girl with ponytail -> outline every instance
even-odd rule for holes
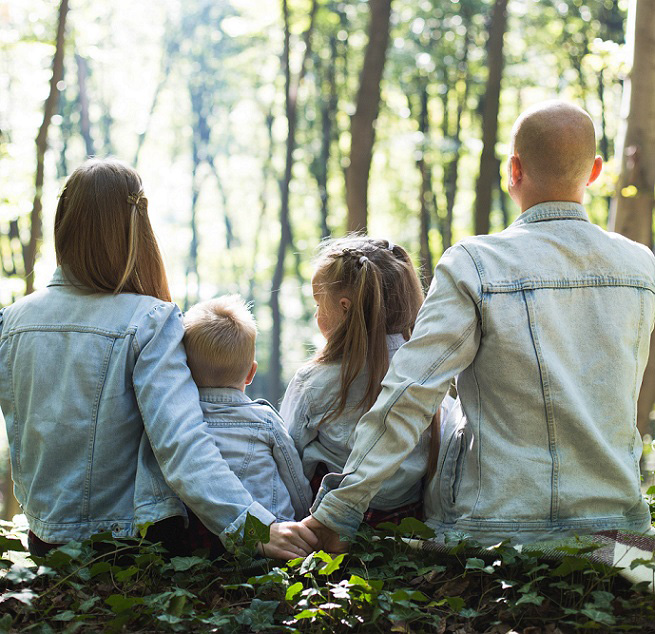
[[[327,343],[314,359],[299,370],[290,383],[281,406],[281,412],[302,459],[305,474],[310,480],[315,494],[318,490],[322,477],[328,473],[341,473],[352,448],[353,433],[359,419],[375,402],[391,359],[398,348],[410,337],[418,311],[423,301],[423,294],[417,274],[405,249],[387,240],[358,236],[325,241],[320,249],[312,282],[317,324]],[[428,471],[428,463],[436,465],[438,449],[440,412],[436,412],[433,424],[434,433],[427,432],[393,477],[386,481],[371,503],[364,520],[372,525],[385,521],[399,521],[404,517],[422,517],[422,479]]]

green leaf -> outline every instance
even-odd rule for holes
[[[304,586],[301,582],[296,582],[287,588],[285,595],[285,600],[290,601],[302,590]]]
[[[325,611],[318,608],[312,608],[310,609],[306,609],[295,615],[293,619],[298,620],[313,618],[319,615],[324,615]]]
[[[168,609],[168,613],[175,616],[179,617],[182,613],[187,602],[187,598],[184,594],[180,594],[173,597],[170,602]]]
[[[25,588],[19,591],[11,592],[7,592],[0,595],[0,604],[10,599],[14,599],[32,608],[32,603],[34,599],[38,596],[34,591],[29,588]]]
[[[390,598],[394,601],[409,601],[426,602],[430,599],[423,593],[419,591],[403,589],[399,589],[390,594]]]
[[[93,596],[80,604],[78,608],[78,612],[83,613],[88,612],[101,598],[97,596]]]
[[[117,594],[112,594],[105,601],[110,607],[115,614],[120,614],[132,608],[137,605],[144,603],[144,599],[137,597],[128,597]]]
[[[11,538],[0,534],[0,553],[4,554],[9,551],[25,552],[25,548],[20,540],[16,538]]]
[[[543,603],[544,597],[540,595],[536,592],[525,592],[515,603],[515,605],[528,604],[533,604],[539,606]]]
[[[318,574],[325,575],[329,575],[336,571],[340,568],[342,562],[345,556],[345,553],[339,555],[326,564],[324,567],[318,570]]]
[[[465,602],[463,598],[459,597],[446,597],[438,601],[436,605],[441,606],[447,604],[452,611],[459,614],[465,606]]]
[[[615,620],[614,616],[604,611],[599,610],[593,607],[584,607],[580,612],[589,618],[596,623],[600,623],[604,625],[614,625],[616,621]]]
[[[98,575],[108,572],[112,567],[110,563],[105,561],[100,561],[93,564],[89,570],[90,577],[92,578]]]
[[[117,581],[122,582],[130,579],[140,572],[140,569],[133,565],[126,568],[120,570],[114,574],[114,577]]]
[[[155,523],[152,522],[145,522],[145,523],[138,525],[138,531],[141,537],[145,539],[146,537],[147,539],[147,532],[150,526],[151,526]]]
[[[270,527],[264,524],[257,518],[249,513],[248,512],[244,525],[244,534],[243,539],[244,545],[248,546],[255,547],[257,543],[267,544],[270,540]]]
[[[399,534],[426,539],[430,539],[435,537],[435,531],[419,520],[411,517],[404,517],[398,526]]]
[[[466,569],[479,570],[488,574],[491,574],[495,572],[495,570],[493,566],[486,565],[483,559],[475,558],[468,558],[465,567]]]
[[[187,571],[193,568],[206,568],[211,565],[209,560],[205,558],[194,556],[189,557],[173,557],[170,562],[170,567],[176,572],[182,572]]]
[[[18,564],[14,564],[7,573],[5,577],[7,580],[15,584],[28,583],[35,579],[37,575],[34,571]]]
[[[52,617],[52,620],[65,622],[73,620],[76,616],[75,612],[70,610],[66,610],[59,613]]]
[[[576,557],[566,556],[560,565],[555,568],[550,574],[553,576],[564,576],[568,575],[572,572],[582,570],[589,568],[592,564],[588,560],[582,559]]]

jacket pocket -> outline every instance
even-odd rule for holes
[[[462,478],[462,472],[467,450],[466,435],[465,427],[462,426],[454,430],[447,442],[444,453],[443,461],[439,475],[439,489],[441,500],[441,506],[443,510],[445,521],[454,520],[455,516],[454,510]]]

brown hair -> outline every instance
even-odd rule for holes
[[[165,301],[171,301],[164,265],[147,213],[147,200],[143,195],[141,178],[133,168],[115,159],[90,159],[76,169],[68,179],[59,199],[54,224],[55,249],[58,263],[83,285],[99,292],[115,294],[125,292],[153,296]]]
[[[198,387],[240,387],[245,380],[254,362],[257,331],[256,324],[248,306],[239,295],[228,295],[197,304],[184,315],[184,343],[187,354],[187,361],[193,377]]]
[[[317,363],[339,362],[341,366],[341,377],[339,395],[332,411],[325,414],[321,424],[341,414],[346,406],[349,389],[364,368],[368,367],[368,381],[364,395],[357,407],[371,408],[381,389],[381,383],[389,364],[386,335],[399,333],[409,340],[419,308],[424,298],[420,282],[410,258],[405,249],[388,241],[359,235],[354,235],[339,239],[329,240],[322,244],[316,262],[315,280],[329,298],[346,297],[352,302],[343,319],[329,334],[326,345],[316,358]]]

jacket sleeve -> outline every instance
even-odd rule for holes
[[[286,429],[282,420],[276,416],[272,416],[272,451],[280,476],[290,495],[295,514],[297,520],[302,519],[308,515],[313,497],[309,483],[303,472],[303,466],[293,441]]]
[[[229,548],[240,537],[248,512],[267,525],[275,521],[274,515],[255,502],[225,461],[204,424],[198,391],[189,371],[182,342],[183,330],[180,310],[173,304],[160,304],[152,310],[138,327],[134,340],[136,358],[132,378],[136,397],[148,438],[165,479],[173,490],[221,540]]]
[[[395,473],[401,463],[417,444],[447,392],[450,380],[473,361],[478,349],[481,333],[480,311],[481,297],[481,283],[475,264],[463,246],[455,245],[442,256],[426,299],[418,315],[413,335],[396,353],[382,384],[382,391],[370,411],[361,418],[354,433],[354,445],[342,475],[327,475],[312,509],[312,514],[322,523],[342,535],[354,535],[370,502],[384,481]]]
[[[305,449],[318,435],[318,428],[310,426],[310,401],[307,392],[307,387],[299,371],[289,383],[280,408],[280,415],[285,424],[301,459]]]

